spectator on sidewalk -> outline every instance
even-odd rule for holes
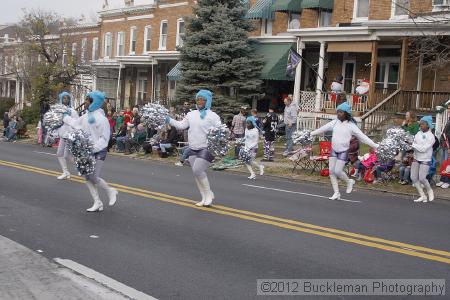
[[[292,95],[289,95],[288,97],[284,99],[285,108],[284,113],[284,122],[286,126],[286,144],[287,142],[286,148],[283,154],[283,156],[287,156],[292,152],[293,148],[293,143],[292,136],[295,131],[296,131],[297,127],[297,120],[298,108],[297,104],[293,102]]]
[[[124,143],[127,137],[128,131],[127,125],[123,124],[122,125],[119,129],[115,139],[116,143],[116,148],[118,152],[123,152],[125,149],[125,143]]]
[[[147,133],[143,125],[139,124],[136,129],[135,134],[131,137],[127,137],[124,141],[125,150],[124,154],[127,155],[131,154],[131,150],[132,146],[138,145],[142,145],[146,139]]]
[[[4,128],[3,132],[3,136],[6,136],[6,128],[8,128],[9,124],[10,121],[8,112],[5,112],[3,118],[3,128]]]
[[[444,162],[445,161],[449,159],[450,149],[450,102],[449,100],[446,104],[447,106],[447,110],[449,114],[449,118],[447,121],[441,136],[440,139],[440,150],[441,148],[440,157],[440,165],[442,166]]]
[[[15,142],[17,134],[17,116],[13,116],[13,117],[10,121],[6,131],[6,141],[11,142]]]
[[[124,114],[124,124],[126,124],[126,125],[131,122],[132,116],[133,118],[133,114],[128,106],[127,108],[126,106]]]
[[[274,145],[276,138],[277,129],[279,121],[278,115],[275,112],[275,106],[270,104],[269,112],[264,119],[262,123],[262,128],[264,132],[264,157],[263,161],[273,161],[274,157],[274,151],[275,153]]]
[[[124,112],[122,109],[119,114],[116,117],[116,124],[115,131],[118,132],[121,127],[124,123]]]
[[[261,131],[262,129],[262,124],[260,118],[258,117],[258,113],[257,109],[252,109],[251,112],[251,116],[253,116],[254,117],[256,121],[257,129]]]
[[[176,128],[172,126],[168,125],[167,126],[167,131],[165,136],[166,137],[161,140],[159,147],[161,152],[161,157],[164,158],[168,157],[168,152],[174,149],[176,146],[178,142],[178,133]]]
[[[238,114],[233,117],[231,129],[232,134],[235,140],[236,139],[243,138],[244,136],[246,124],[246,111],[245,107],[241,107],[239,114]],[[237,159],[239,156],[239,150],[240,150],[238,146],[236,146],[235,149],[235,158]]]
[[[419,129],[419,123],[417,120],[417,116],[414,112],[410,111],[408,111],[405,116],[405,120],[403,122],[401,127],[410,134],[415,135],[418,133]]]
[[[394,168],[395,164],[395,159],[390,161],[389,162],[376,165],[374,169],[373,168],[373,172],[375,179],[373,183],[374,184],[378,183],[378,182],[382,181],[382,173],[386,173],[389,172]]]
[[[411,166],[414,159],[413,155],[413,151],[408,151],[404,157],[403,158],[401,166],[399,168],[400,175],[400,179],[399,183],[402,185],[406,185],[411,184],[411,176],[410,178],[411,172]]]

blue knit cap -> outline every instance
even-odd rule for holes
[[[425,116],[420,119],[420,122],[424,122],[427,123],[430,130],[434,128],[433,123],[433,121],[432,116]]]
[[[73,96],[69,93],[65,91],[61,93],[60,93],[58,97],[59,97],[59,103],[62,104],[63,104],[63,99],[65,96],[69,97],[69,105],[67,106],[72,107],[73,103]]]
[[[87,97],[93,98],[93,102],[88,108],[88,115],[89,113],[88,122],[91,124],[95,123],[96,120],[95,120],[94,116],[91,115],[91,113],[101,108],[102,108],[103,105],[105,100],[105,94],[99,91],[94,91],[89,93],[88,92]]]
[[[247,117],[246,121],[249,122],[251,122],[253,124],[254,128],[258,128],[257,124],[256,120],[257,121],[255,117],[254,116],[250,116],[248,117]]]
[[[338,106],[337,106],[336,110],[338,111],[342,111],[348,113],[350,115],[352,115],[352,111],[350,105],[346,102],[343,103]]]
[[[211,109],[213,97],[213,93],[211,91],[207,90],[201,90],[197,93],[196,98],[196,99],[200,98],[200,97],[206,100],[206,103],[204,108],[202,109],[196,108],[200,110],[200,115],[201,119],[204,119],[206,115],[206,111],[210,109]]]

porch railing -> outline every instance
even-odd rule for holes
[[[361,129],[367,134],[373,134],[381,125],[385,123],[389,120],[397,113],[401,103],[401,90],[397,90],[371,109],[361,117]]]
[[[433,112],[436,106],[441,104],[445,102],[450,99],[450,92],[433,92],[421,91],[403,90],[401,97],[401,108],[400,110],[405,112],[410,110],[422,112]]]
[[[352,107],[352,111],[356,112],[363,113],[367,111],[369,107],[368,95],[348,94],[346,96],[347,102]],[[326,92],[322,94],[322,102],[321,107],[325,110],[335,110],[337,106],[337,99],[338,95],[335,93]]]

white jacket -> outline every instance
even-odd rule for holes
[[[432,160],[433,148],[433,146],[435,142],[435,137],[431,130],[429,130],[426,132],[419,131],[415,136],[414,141],[412,146],[414,150],[414,159],[418,161],[427,162]]]
[[[68,116],[64,117],[64,122],[68,125],[75,129],[81,129],[85,131],[90,134],[91,140],[94,145],[94,153],[96,153],[106,148],[107,148],[109,141],[111,132],[110,127],[108,120],[105,116],[104,112],[101,108],[91,113],[87,113],[77,119],[74,119]],[[95,123],[91,124],[88,122],[89,114],[90,114],[96,119]]]
[[[378,144],[375,143],[360,130],[357,125],[352,122],[346,121],[343,122],[337,119],[335,119],[322,127],[312,132],[311,135],[313,136],[322,134],[326,132],[332,131],[332,149],[336,152],[344,152],[348,150],[350,145],[350,141],[353,135],[361,142],[373,148],[378,148]]]
[[[57,131],[59,137],[62,138],[66,138],[68,133],[73,130],[72,129],[69,125],[68,125],[64,123]],[[68,107],[68,110],[70,110],[70,117],[76,120],[77,118],[78,120],[79,116],[76,110],[70,107]]]
[[[259,136],[259,130],[256,128],[252,128],[254,129],[245,129],[245,148],[248,149],[256,149],[258,148]]]
[[[221,125],[221,121],[219,116],[211,110],[208,110],[204,119],[201,119],[199,110],[195,110],[188,113],[182,121],[178,121],[171,119],[169,124],[173,126],[179,130],[184,130],[189,128],[188,133],[188,141],[189,147],[193,150],[198,150],[202,149],[207,148],[207,136],[208,130],[213,127]]]

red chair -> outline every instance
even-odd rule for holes
[[[319,143],[319,155],[317,156],[311,156],[310,159],[313,165],[312,172],[316,170],[323,170],[324,168],[328,168],[328,164],[329,158],[331,154],[332,149],[331,142],[327,141],[323,141]]]
[[[330,101],[331,101],[336,103],[337,99],[337,94],[335,93],[330,93],[329,96]]]

